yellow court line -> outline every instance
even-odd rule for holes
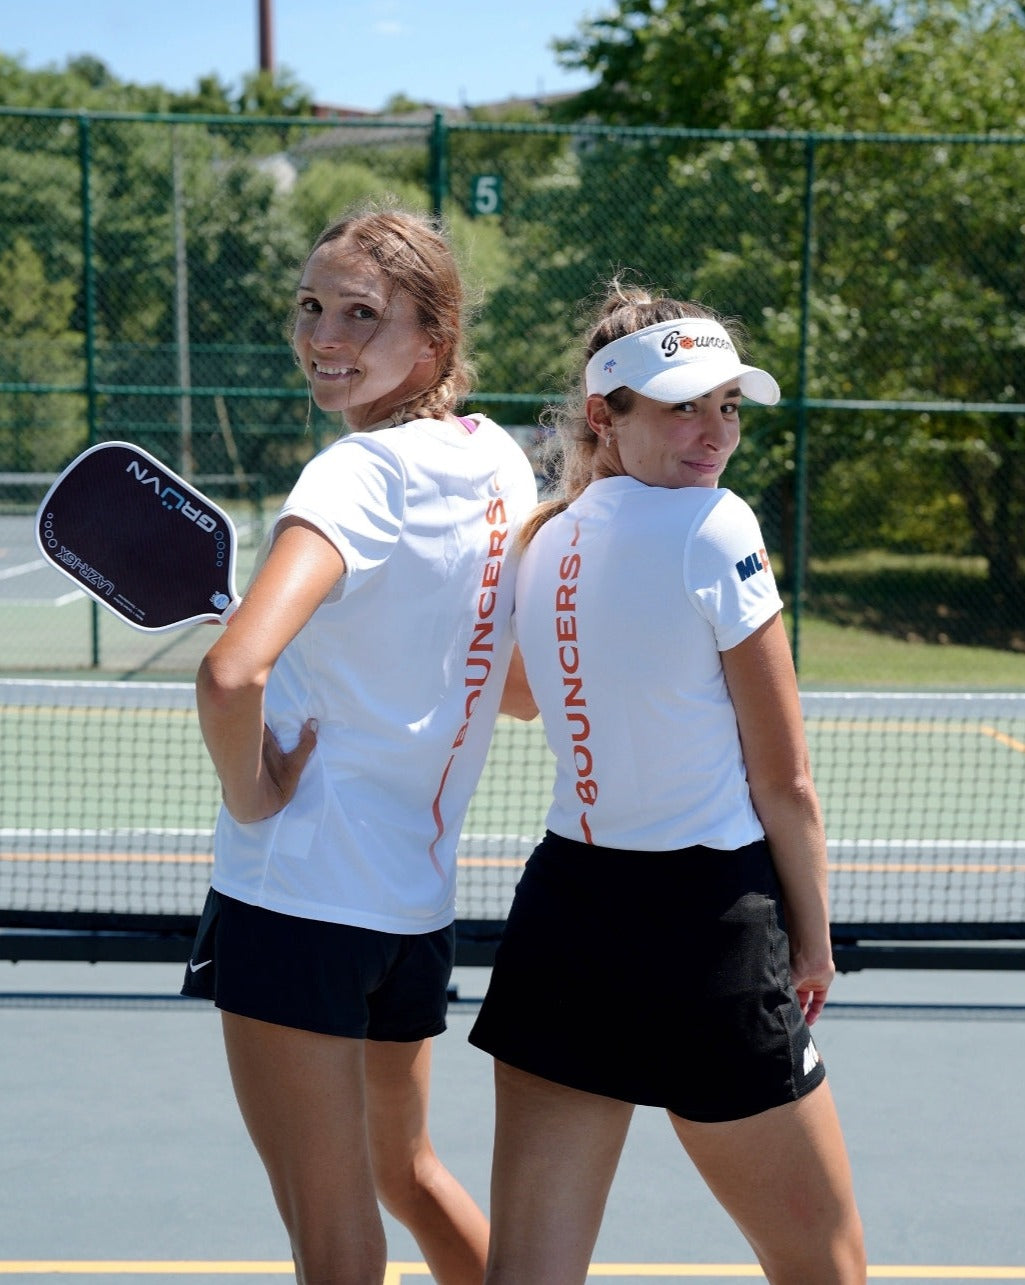
[[[82,1275],[293,1275],[294,1267],[291,1261],[186,1260],[182,1261],[141,1260],[0,1260],[0,1275],[28,1274],[41,1275],[77,1274]],[[761,1268],[750,1264],[607,1263],[590,1265],[589,1278],[740,1279],[764,1279]],[[1025,1281],[1025,1266],[1003,1266],[875,1265],[868,1268],[867,1277],[876,1280],[956,1280],[960,1281],[1011,1280]],[[406,1276],[424,1277],[430,1274],[426,1264],[413,1262],[391,1262],[387,1267],[383,1285],[399,1285]]]
[[[909,1279],[926,1280],[1025,1280],[1025,1267],[1006,1266],[1002,1267],[964,1266],[943,1267],[937,1266],[887,1266],[869,1266],[867,1274],[870,1278],[888,1280],[905,1280]]]
[[[0,1275],[17,1274],[55,1275],[60,1274],[93,1275],[189,1275],[294,1274],[294,1264],[289,1261],[229,1261],[91,1260],[29,1260],[25,1261],[0,1261]]]
[[[986,726],[982,726],[980,730],[982,734],[991,738],[1001,744],[1021,753],[1025,753],[1025,743],[1021,742],[1014,738],[991,727]]]

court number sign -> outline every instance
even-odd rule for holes
[[[471,177],[470,202],[470,212],[473,217],[502,213],[502,176],[494,174],[478,174]]]

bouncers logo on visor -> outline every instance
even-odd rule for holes
[[[667,358],[673,357],[681,347],[685,350],[703,348],[710,348],[723,349],[735,355],[736,351],[734,346],[728,337],[723,337],[713,334],[693,336],[682,334],[677,329],[666,334],[660,345],[663,352]]]

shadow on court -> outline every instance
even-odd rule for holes
[[[72,1274],[84,1281],[171,1280],[253,1282],[289,1278],[288,1250],[262,1171],[236,1111],[223,1058],[218,1020],[209,1006],[176,999],[178,965],[38,963],[0,964],[0,1277],[13,1283]],[[1025,973],[866,973],[838,977],[826,1015],[816,1028],[851,1150],[874,1280],[1025,1280],[1022,1156],[1025,1144]],[[692,1172],[662,1113],[644,1108],[636,1113],[595,1255],[594,1279],[760,1280],[747,1246]],[[436,1042],[432,1114],[435,1143],[448,1164],[486,1209],[492,1117],[490,1065],[466,1040],[487,971],[461,969],[448,1033]],[[389,1219],[390,1285],[427,1276],[414,1242]]]

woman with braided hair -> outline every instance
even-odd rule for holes
[[[531,466],[509,434],[484,417],[455,414],[471,383],[462,352],[461,281],[450,248],[432,221],[397,210],[371,210],[340,219],[318,237],[301,271],[293,329],[293,347],[318,408],[341,415],[350,431],[309,462],[277,517],[271,546],[232,621],[199,666],[196,695],[203,734],[223,787],[211,884],[183,991],[212,999],[220,1010],[231,1076],[240,1109],[269,1177],[301,1282],[383,1280],[387,1255],[378,1201],[410,1228],[437,1282],[470,1285],[481,1280],[488,1236],[485,1216],[434,1153],[427,1126],[431,1038],[445,1029],[447,987],[453,960],[456,841],[488,747],[512,654],[513,548],[520,521],[537,501]],[[508,712],[533,715],[533,705],[519,706],[511,683]]]
[[[488,1281],[495,1285],[582,1284],[635,1104],[662,1106],[691,1161],[746,1237],[773,1285],[861,1285],[865,1278],[864,1248],[843,1138],[811,1028],[832,980],[824,830],[808,761],[795,676],[774,581],[755,514],[719,480],[739,440],[741,397],[771,406],[781,395],[773,376],[740,360],[735,329],[699,305],[614,285],[586,342],[581,385],[554,416],[562,449],[562,495],[543,504],[525,524],[514,617],[516,635],[557,768],[546,833],[522,874],[471,1041],[495,1057],[496,1123]]]

